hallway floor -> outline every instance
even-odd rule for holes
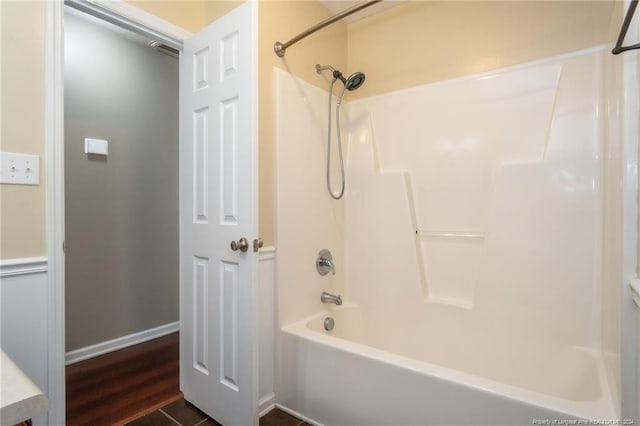
[[[179,386],[179,336],[177,332],[166,336],[70,365],[66,367],[67,405],[67,426],[89,425],[94,426],[110,425],[149,426],[215,426],[220,424],[183,399]],[[310,426],[309,424],[279,409],[275,409],[260,419],[260,426]]]
[[[179,336],[177,332],[166,336],[70,365],[66,369],[66,417],[68,426],[83,425],[101,425],[124,424],[181,398],[179,386]]]

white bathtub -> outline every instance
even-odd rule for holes
[[[601,357],[597,352],[575,347],[538,347],[531,342],[500,339],[496,336],[470,334],[451,339],[452,333],[437,333],[421,324],[392,327],[372,327],[378,320],[356,306],[343,306],[316,315],[283,328],[280,336],[281,368],[286,378],[278,384],[278,400],[280,405],[320,424],[331,425],[520,425],[543,424],[572,424],[579,419],[593,419],[609,425],[614,415]],[[323,322],[328,315],[335,319],[333,331],[324,331]]]

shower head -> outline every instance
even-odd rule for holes
[[[347,90],[350,91],[354,91],[360,87],[361,87],[365,80],[365,74],[361,72],[355,72],[346,79],[338,77],[344,84],[344,87],[337,99],[337,104],[340,105]]]
[[[364,82],[366,77],[364,73],[360,72],[355,72],[348,77],[344,83],[347,90],[352,91],[353,91],[359,88]]]
[[[357,89],[364,83],[365,79],[365,74],[361,72],[356,72],[352,74],[347,78],[338,70],[329,65],[323,66],[316,64],[316,72],[319,74],[326,70],[331,70],[334,80],[340,80],[344,85],[346,90],[353,91]]]

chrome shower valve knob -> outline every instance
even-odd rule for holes
[[[335,264],[334,266],[332,255],[330,251],[326,249],[320,251],[316,260],[316,268],[319,274],[323,276],[328,274],[330,272],[335,276]]]

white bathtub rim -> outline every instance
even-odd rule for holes
[[[308,341],[328,346],[339,351],[366,357],[372,360],[384,363],[390,363],[399,368],[416,373],[425,374],[441,380],[453,382],[470,389],[479,389],[485,392],[507,399],[513,400],[527,404],[534,404],[546,409],[559,412],[580,419],[611,420],[616,419],[616,411],[609,392],[608,382],[603,366],[602,355],[594,353],[600,381],[601,395],[599,399],[591,401],[573,401],[549,395],[496,381],[427,362],[400,355],[348,340],[319,333],[308,328],[307,323],[323,316],[331,315],[330,311],[322,311],[289,325],[282,327],[283,332],[294,335]],[[353,304],[346,304],[342,307],[358,307]]]

